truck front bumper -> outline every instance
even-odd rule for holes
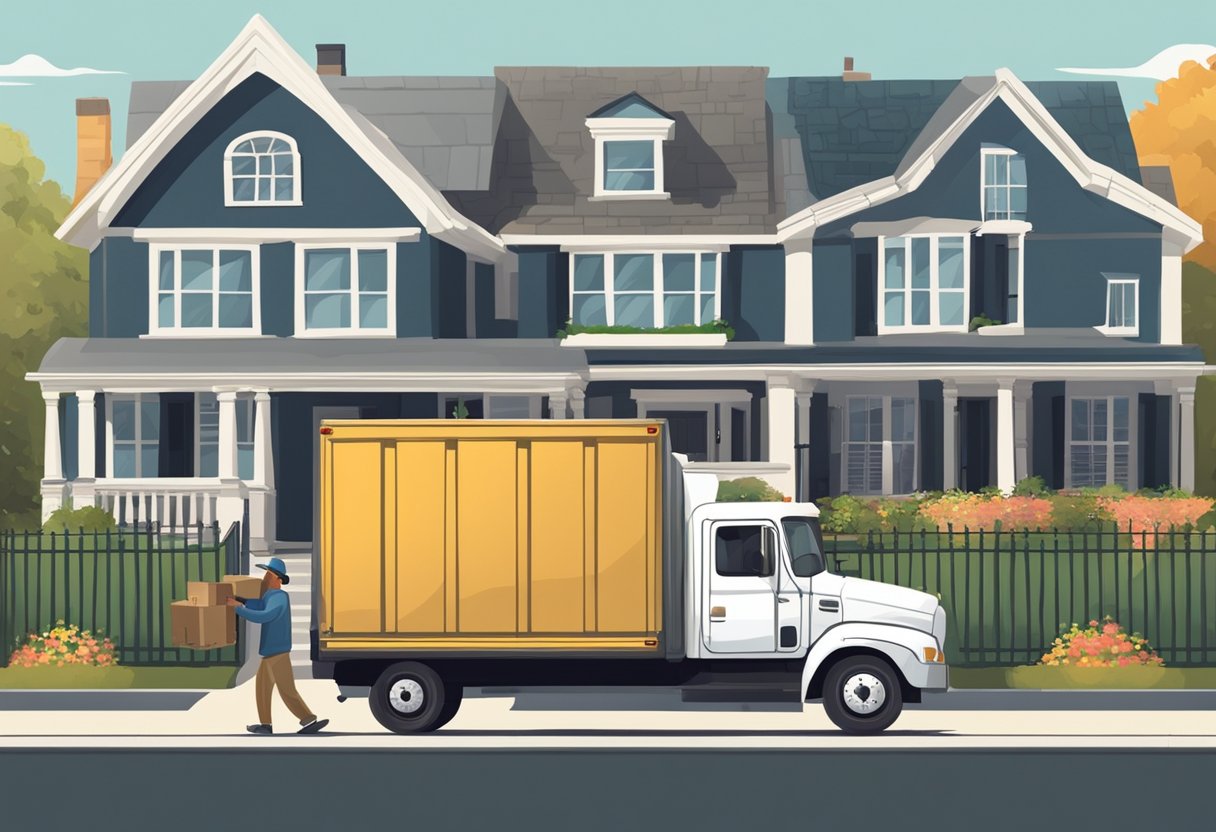
[[[913,686],[923,691],[930,692],[945,692],[949,686],[949,674],[948,665],[941,663],[918,663],[914,671],[908,674],[908,682]]]

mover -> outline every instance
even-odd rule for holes
[[[922,691],[947,689],[946,614],[934,595],[827,572],[816,506],[797,502],[716,502],[717,476],[688,469],[682,456],[671,453],[662,420],[396,420],[322,421],[311,643],[316,675],[350,686],[370,686],[370,708],[381,725],[400,734],[436,730],[456,714],[465,686],[671,686],[690,701],[793,702],[821,699],[832,722],[849,733],[877,733],[896,721],[904,702],[918,702]]]

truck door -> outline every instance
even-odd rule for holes
[[[707,596],[704,608],[703,634],[706,648],[713,653],[771,653],[776,651],[777,563],[779,557],[776,529],[772,524],[763,522],[732,521],[715,523],[710,527],[709,556],[705,558]]]

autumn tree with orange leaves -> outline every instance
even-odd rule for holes
[[[1158,103],[1146,103],[1143,110],[1131,113],[1130,124],[1141,165],[1169,165],[1179,207],[1202,225],[1206,242],[1192,251],[1187,257],[1209,269],[1216,270],[1216,54],[1206,66],[1193,62],[1183,63],[1178,77],[1161,82],[1156,87]]]

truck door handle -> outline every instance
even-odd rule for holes
[[[834,612],[839,611],[839,602],[835,600],[827,599],[823,600],[820,600],[818,605],[821,610]]]
[[[779,596],[777,600],[779,604],[780,603],[787,603],[789,602],[789,598]]]
[[[711,621],[718,620],[724,620],[726,616],[726,608],[723,606],[713,606],[710,611],[710,617]]]

